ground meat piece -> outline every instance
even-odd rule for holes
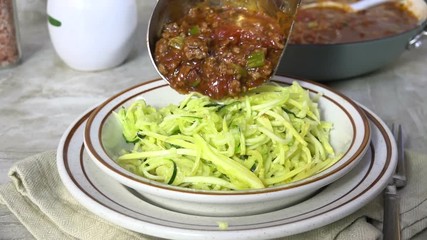
[[[180,29],[177,23],[174,22],[166,25],[165,26],[162,34],[162,38],[164,39],[168,39],[179,35]]]
[[[197,59],[199,60],[207,57],[208,53],[208,47],[205,41],[202,40],[196,37],[187,37],[185,40],[183,50],[187,60],[192,60]]]

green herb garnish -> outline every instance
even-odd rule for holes
[[[60,27],[62,24],[60,21],[54,18],[49,15],[48,16],[48,22],[52,25],[56,27]]]

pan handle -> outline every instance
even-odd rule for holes
[[[424,29],[410,40],[407,46],[407,49],[412,50],[410,49],[415,49],[421,47],[423,43],[423,39],[427,38],[427,25]]]

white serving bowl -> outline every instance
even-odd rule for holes
[[[185,97],[169,87],[163,80],[153,80],[133,87],[116,94],[104,102],[92,113],[87,122],[84,139],[86,148],[91,158],[102,171],[125,186],[135,190],[144,198],[156,205],[171,210],[191,214],[213,216],[237,216],[263,213],[289,206],[310,197],[323,187],[335,181],[347,173],[356,165],[366,152],[370,139],[370,129],[367,117],[354,101],[333,90],[316,83],[298,80],[299,84],[313,95],[319,92],[324,95],[318,101],[322,120],[332,122],[334,127],[330,134],[331,144],[336,152],[344,153],[343,157],[332,166],[310,177],[284,185],[255,190],[221,191],[203,191],[172,186],[147,179],[132,173],[119,166],[115,161],[124,149],[131,149],[132,145],[125,142],[121,131],[121,127],[112,113],[124,106],[128,106],[138,99],[143,99],[150,105],[157,107],[162,107],[172,103],[177,104]],[[289,86],[295,79],[275,76],[274,81]]]

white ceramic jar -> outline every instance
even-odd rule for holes
[[[128,56],[133,47],[133,41],[138,22],[137,15],[137,5],[135,0],[48,0],[47,7],[49,34],[55,50],[61,59],[69,66],[77,70],[86,71],[98,71],[114,67],[120,65]]]

